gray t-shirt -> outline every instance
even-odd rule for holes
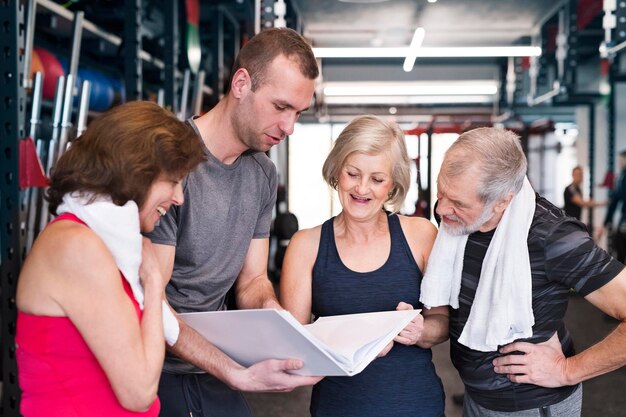
[[[207,160],[190,173],[184,182],[184,202],[182,206],[173,206],[152,233],[146,234],[154,243],[177,246],[172,277],[166,288],[166,295],[171,306],[178,312],[215,311],[225,309],[225,297],[239,275],[252,239],[269,237],[272,214],[276,199],[277,179],[275,166],[265,153],[244,153],[231,165],[223,164],[213,156],[205,146],[194,123],[189,120],[203,146]],[[200,370],[168,353],[163,370],[174,373],[200,372]]]

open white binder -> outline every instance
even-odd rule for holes
[[[360,373],[406,325],[418,314],[421,310],[409,310],[378,312],[322,317],[309,325],[301,325],[288,311],[271,309],[253,309],[249,310],[185,313],[177,314],[180,318],[201,334],[209,341],[241,365],[248,366],[266,359],[281,359],[294,358],[303,360],[304,368],[294,372],[301,375],[330,376],[351,376]]]

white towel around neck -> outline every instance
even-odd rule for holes
[[[531,337],[534,320],[532,308],[532,282],[527,242],[528,234],[535,210],[535,193],[526,177],[522,188],[514,197],[502,216],[483,260],[481,273],[475,296],[467,322],[458,341],[471,349],[488,352],[497,350],[500,346],[521,338]],[[460,290],[465,248],[469,235],[452,235],[442,227],[439,231],[429,258],[428,265],[421,286],[420,301],[427,307],[447,305],[457,309]]]
[[[138,207],[134,201],[129,201],[123,206],[116,205],[107,197],[97,197],[93,202],[88,203],[92,196],[91,194],[81,195],[74,193],[68,193],[63,197],[63,201],[57,210],[57,214],[71,213],[87,224],[103,241],[113,257],[119,269],[131,287],[133,295],[140,306],[143,310],[144,294],[139,275],[142,256],[142,236],[140,232],[139,215]],[[176,342],[179,334],[179,323],[164,300],[162,308],[163,314],[164,336],[167,343],[171,346]]]

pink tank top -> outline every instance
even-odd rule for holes
[[[38,416],[57,417],[110,417],[135,416],[156,417],[161,409],[158,397],[148,411],[139,413],[126,410],[120,405],[102,368],[75,326],[68,317],[37,316],[17,311],[16,354],[18,369],[18,379],[22,394],[20,410],[24,417]],[[139,320],[143,314],[132,294],[130,286],[120,272],[124,288],[134,305]],[[68,220],[85,224],[73,214],[63,214],[53,221]]]

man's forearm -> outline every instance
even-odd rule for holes
[[[443,342],[449,338],[449,316],[442,314],[434,314],[424,317],[424,325],[423,334],[420,340],[417,344],[420,347],[427,349]]]
[[[603,374],[610,372],[626,365],[626,321],[623,321],[616,329],[600,342],[574,356],[567,358],[565,374],[568,385],[573,385]]]
[[[190,363],[215,376],[233,389],[243,391],[289,391],[299,386],[316,384],[321,378],[319,377],[309,377],[289,374],[289,372],[297,370],[303,366],[302,361],[294,359],[280,360],[266,360],[245,368],[234,361],[188,326],[181,322],[181,330],[177,342],[171,347],[170,351]]]
[[[267,275],[260,275],[242,284],[238,284],[236,292],[236,300],[238,308],[244,309],[261,308],[280,308],[274,289]]]
[[[180,321],[180,331],[178,339],[176,343],[168,348],[172,353],[189,363],[216,377],[234,389],[238,389],[234,376],[234,373],[245,369],[230,358],[190,327],[184,323]]]

